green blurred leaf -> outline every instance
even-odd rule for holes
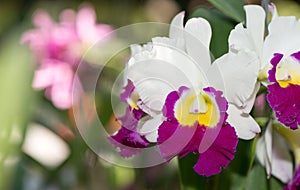
[[[210,49],[214,56],[217,58],[228,52],[228,37],[230,32],[234,27],[237,23],[236,22],[225,15],[218,10],[214,9],[209,9],[200,7],[196,9],[193,12],[190,17],[202,17],[208,20],[212,28],[212,38],[210,46],[211,47]]]
[[[211,3],[217,8],[221,11],[226,15],[238,22],[243,22],[245,19],[245,13],[243,9],[244,0],[225,0],[227,1],[221,0],[207,0]]]
[[[264,169],[260,164],[256,164],[252,169],[249,174],[247,179],[246,186],[245,190],[264,190],[268,189],[267,183],[267,179],[266,174]]]
[[[196,163],[198,159],[199,155],[191,154],[190,154],[180,159],[178,157],[179,167],[179,172],[181,183],[181,189],[184,190],[190,190],[205,189],[205,185],[206,181],[207,178],[199,176],[193,169],[193,167]]]
[[[278,180],[273,177],[271,177],[271,179],[269,181],[270,189],[273,190],[282,190],[284,185],[282,184],[284,183],[282,183]]]
[[[240,139],[238,143],[234,159],[233,160],[228,167],[230,170],[235,172],[241,175],[247,175],[249,169],[249,165],[251,164],[252,155],[251,153],[253,140],[242,140]]]
[[[1,124],[0,131],[0,189],[10,189],[9,187],[11,179],[10,175],[13,175],[15,166],[19,160],[20,148],[24,136],[24,132],[31,115],[33,99],[33,91],[31,87],[31,83],[33,70],[29,54],[24,47],[20,46],[19,39],[20,33],[15,31],[14,31],[4,40],[0,50],[0,104],[0,120]]]

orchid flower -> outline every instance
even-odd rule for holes
[[[56,23],[48,14],[48,13],[42,10],[37,11],[33,17],[33,23],[36,28],[28,31],[22,35],[21,42],[28,44],[36,59],[39,67],[35,73],[33,81],[33,87],[36,89],[46,89],[46,95],[58,109],[66,109],[72,107],[73,84],[74,80],[79,80],[75,73],[86,48],[94,44],[98,40],[113,30],[110,26],[102,24],[96,24],[96,16],[95,12],[91,6],[84,6],[78,11],[77,15],[73,10],[64,10],[60,15],[60,22]],[[77,82],[78,85],[74,91],[74,100],[77,99],[82,89],[80,82]]]
[[[275,129],[284,137],[290,148],[293,154],[294,158],[294,167],[295,165],[294,175],[292,179],[293,180],[290,180],[288,185],[283,189],[285,190],[294,190],[299,189],[300,186],[299,179],[300,181],[299,177],[300,159],[300,145],[299,141],[300,135],[300,131],[299,129],[295,130],[288,128],[278,124]]]
[[[300,122],[300,101],[299,97],[300,89],[299,75],[300,71],[300,45],[299,47],[300,40],[298,36],[300,29],[300,24],[295,17],[290,16],[288,17],[278,16],[275,5],[271,4],[269,8],[273,14],[272,19],[268,26],[268,34],[264,39],[264,34],[265,30],[264,26],[265,20],[265,13],[262,7],[254,5],[249,5],[245,6],[247,21],[247,26],[245,29],[242,24],[237,25],[231,33],[229,37],[230,52],[255,52],[260,61],[259,62],[259,74],[258,79],[265,85],[267,85],[268,91],[267,99],[270,105],[275,112],[277,119],[286,126],[290,127],[292,129],[297,129]],[[258,89],[258,88],[253,88],[254,99]],[[255,84],[258,87],[259,83]]]
[[[267,176],[269,177],[272,175],[276,177],[284,183],[288,183],[292,179],[293,167],[292,158],[290,154],[289,145],[286,139],[282,134],[278,132],[278,128],[285,128],[280,124],[272,119],[268,124],[264,134],[261,138],[258,139],[256,147],[256,154],[259,161],[266,169]]]
[[[268,175],[272,174],[279,179],[284,183],[290,183],[283,189],[288,190],[293,190],[299,188],[299,183],[300,153],[300,142],[299,144],[300,130],[293,130],[284,126],[277,121],[271,120],[268,125],[265,133],[263,137],[258,140],[257,149],[257,155],[259,160],[266,168]],[[292,176],[293,170],[293,166],[295,164],[294,177]],[[291,156],[290,151],[293,153],[294,159]],[[293,160],[295,162],[293,165]]]
[[[184,13],[180,13],[172,20],[169,37],[153,37],[152,42],[143,46],[137,45],[132,46],[132,58],[128,61],[125,71],[125,81],[130,81],[134,87],[134,97],[124,98],[132,110],[140,110],[149,115],[150,119],[146,121],[147,125],[142,125],[139,130],[141,134],[146,134],[145,138],[150,140],[146,135],[150,134],[152,141],[158,144],[162,157],[168,161],[176,156],[183,157],[190,153],[196,153],[201,155],[193,169],[200,175],[210,176],[220,172],[222,168],[226,168],[234,156],[238,138],[237,133],[241,138],[250,139],[261,131],[256,122],[248,115],[243,115],[234,103],[236,97],[243,103],[251,94],[255,79],[257,75],[251,67],[257,65],[257,59],[253,53],[229,54],[222,58],[223,60],[247,58],[243,59],[244,65],[239,65],[228,61],[223,64],[229,69],[220,70],[223,66],[220,60],[216,60],[212,65],[209,50],[211,35],[211,26],[204,18],[195,18],[188,20],[185,26],[183,26]],[[228,84],[236,86],[235,91],[226,91]],[[236,77],[230,78],[231,74],[237,72]],[[222,81],[229,79],[230,83]],[[114,135],[120,134],[122,129]],[[132,133],[137,132],[133,129]]]

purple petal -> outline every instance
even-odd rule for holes
[[[217,174],[221,172],[222,168],[226,168],[230,162],[234,157],[234,155],[238,141],[238,138],[235,131],[233,127],[232,127],[227,123],[225,123],[220,131],[220,132],[217,138],[209,149],[205,152],[201,154],[195,166],[193,167],[196,172],[200,175],[209,176]]]
[[[132,81],[130,79],[129,81],[128,79],[127,84],[123,89],[125,90],[120,94],[120,100],[126,103],[127,103],[127,99],[130,98],[130,97],[132,94],[135,88],[135,87]]]
[[[138,120],[141,118],[142,114],[141,112],[133,110],[128,106],[125,113],[122,117],[118,117],[117,120],[121,122],[122,127],[124,127],[130,130],[134,131],[138,130],[137,129]]]
[[[300,51],[297,52],[292,54],[290,55],[299,61],[300,61]]]
[[[291,84],[287,87],[282,89],[278,83],[275,83],[268,86],[268,92],[267,99],[270,105],[275,112],[277,117],[279,121],[285,125],[290,127],[292,129],[297,129],[299,124],[300,124],[300,86]]]
[[[200,143],[198,149],[199,153],[205,152],[213,143],[217,137],[222,127],[224,122],[226,121],[227,117],[228,116],[226,112],[228,108],[228,103],[226,99],[222,96],[224,94],[220,91],[218,91],[211,87],[207,87],[209,88],[205,88],[204,90],[210,97],[216,101],[218,108],[220,112],[220,118],[218,123],[213,129],[207,130],[206,130]]]
[[[127,128],[123,127],[118,131],[118,133],[117,134],[109,137],[108,138],[111,144],[113,144],[115,148],[120,148],[120,150],[119,154],[124,157],[130,157],[134,155],[139,153],[144,148],[146,148],[149,143],[145,138],[145,137],[140,135],[138,132],[129,130]]]
[[[139,153],[142,149],[147,147],[149,144],[144,135],[141,135],[137,130],[138,121],[141,117],[140,111],[136,113],[128,107],[124,116],[117,119],[122,123],[122,128],[115,135],[108,137],[109,140],[111,144],[113,144],[115,148],[120,148],[120,150],[119,154],[124,157],[129,157]]]
[[[275,53],[273,58],[270,60],[272,61],[270,61],[273,66],[271,70],[269,70],[269,76],[268,78],[270,82],[277,82],[276,79],[275,75],[276,73],[276,67],[280,61],[283,57],[283,54]]]
[[[184,91],[189,89],[188,88],[183,86],[179,88],[179,91],[174,91],[170,93],[169,94],[166,99],[165,102],[165,104],[163,108],[163,112],[164,116],[170,120],[176,120],[174,114],[174,107],[176,102]]]
[[[162,157],[169,161],[170,160],[176,156],[182,154],[187,151],[185,148],[187,144],[188,144],[192,143],[190,142],[195,133],[197,128],[195,127],[183,127],[178,125],[178,123],[168,122],[170,121],[164,121],[160,126],[158,132],[158,141],[159,147]],[[198,145],[197,147],[196,145],[196,151],[197,149]]]
[[[300,166],[298,166],[295,172],[293,179],[288,185],[283,188],[283,190],[299,190],[300,188]]]
[[[238,140],[235,130],[227,123],[223,123],[227,120],[227,115],[226,111],[228,107],[226,99],[222,96],[222,92],[217,91],[213,88],[205,88],[204,90],[211,98],[215,99],[220,111],[221,118],[217,126],[213,128],[207,128],[196,123],[194,126],[181,126],[176,119],[174,115],[174,107],[176,102],[180,97],[183,91],[176,92],[176,91],[170,93],[166,99],[164,110],[164,115],[168,118],[160,126],[158,132],[158,138],[159,148],[162,156],[169,161],[171,159],[176,156],[183,157],[190,153],[201,153],[197,163],[194,167],[194,170],[200,175],[210,176],[219,173],[221,169],[226,167],[233,158]]]
[[[227,111],[228,107],[228,103],[226,99],[223,97],[223,93],[220,91],[218,91],[211,87],[207,87],[207,88],[202,89],[211,96],[215,98],[216,102],[221,113],[223,112],[223,113]]]

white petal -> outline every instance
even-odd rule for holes
[[[286,142],[284,138],[278,133],[274,131],[273,132],[273,139],[277,139],[273,141],[272,156],[272,161],[271,159],[272,166],[271,170],[272,174],[273,175],[279,179],[284,183],[286,183],[290,181],[293,177],[293,165],[291,156]]]
[[[255,54],[250,52],[245,52],[241,51],[236,54],[230,52],[219,58],[214,62],[212,67],[209,69],[208,74],[209,82],[216,88],[223,91],[227,100],[232,103],[239,107],[243,107],[246,101],[250,98],[253,93],[255,89],[255,85],[257,80],[259,68],[259,61]],[[221,76],[217,76],[220,72]]]
[[[151,109],[161,110],[164,103],[165,99],[170,92],[176,90],[182,86],[186,86],[192,88],[201,88],[203,85],[208,83],[203,73],[197,64],[187,55],[184,52],[177,49],[167,47],[163,44],[158,45],[154,45],[151,53],[153,58],[146,58],[141,61],[136,60],[135,58],[131,58],[130,62],[136,62],[128,67],[126,73],[125,77],[131,80],[134,84],[136,88],[137,93],[139,94],[142,101],[144,103]]]
[[[273,145],[272,147],[273,141],[273,129],[272,127],[273,123],[274,122],[270,121],[267,126],[265,133],[263,137],[265,140],[265,148],[267,159],[269,160],[270,164],[271,164],[269,168],[267,166],[266,169],[267,173],[270,177],[271,172],[272,162],[272,149]]]
[[[278,133],[274,130],[273,129],[273,121],[270,121],[265,132],[264,136],[259,139],[256,146],[256,150],[257,156],[262,165],[266,167],[266,171],[269,178],[271,174],[279,179],[284,183],[285,183],[289,182],[292,178],[293,167],[291,155],[290,155],[288,146],[284,138]]]
[[[175,16],[171,22],[169,34],[169,37],[175,39],[182,38],[183,40],[183,37],[184,29],[183,31],[184,26],[183,28],[184,17],[185,13],[183,12],[181,12]]]
[[[255,102],[256,96],[260,88],[260,83],[258,82],[256,82],[253,92],[249,98],[245,101],[242,107],[243,107],[243,112],[249,114],[251,111]]]
[[[164,120],[162,115],[157,115],[152,118],[148,119],[142,126],[140,129],[140,133],[143,135],[145,135],[146,139],[151,142],[157,142],[158,133],[158,129],[161,124],[163,121]]]
[[[242,23],[240,23],[231,31],[228,39],[229,47],[232,52],[236,52],[241,50],[246,51],[253,51],[257,53],[253,41],[249,32],[246,28],[244,28]]]
[[[265,18],[265,13],[264,9],[260,6],[256,5],[246,5],[248,6],[244,6],[244,8],[246,12],[246,18],[247,30],[249,31],[250,35],[252,38],[256,51],[261,58],[262,55],[262,51],[264,34],[265,26],[265,22],[266,16]]]
[[[269,63],[274,53],[281,53],[287,55],[289,55],[296,52],[300,50],[300,40],[299,36],[300,30],[300,22],[296,20],[296,18],[291,16],[287,17],[288,16],[284,17],[277,17],[273,19],[272,20],[269,25],[268,30],[269,28],[269,33],[265,40],[264,46],[263,49],[264,53],[263,62],[265,65]]]
[[[208,21],[202,18],[192,18],[187,21],[185,28],[185,35],[186,49],[188,54],[202,67],[204,71],[207,71],[211,63],[209,47],[210,42],[212,33],[210,25]]]
[[[130,44],[131,56],[133,56],[141,52],[142,50],[142,46],[138,44],[132,44],[131,46]]]
[[[207,103],[205,101],[202,95],[198,96],[197,97],[193,102],[190,108],[190,112],[193,113],[206,113],[208,109]]]
[[[154,131],[151,133],[145,135],[145,137],[149,142],[153,143],[157,143],[158,134],[158,130]]]
[[[207,20],[203,18],[193,18],[188,20],[185,26],[185,31],[190,33],[191,34],[208,49],[209,49],[210,42],[212,34],[211,26]]]
[[[248,114],[242,113],[242,110],[240,110],[235,106],[231,104],[229,104],[228,111],[228,121],[235,129],[239,138],[247,140],[254,138],[257,134],[261,131],[259,126],[255,120]]]
[[[271,163],[269,159],[268,158],[266,148],[266,144],[264,136],[260,138],[259,138],[256,145],[256,155],[259,161],[266,169],[267,176],[270,177],[271,171]]]
[[[277,9],[274,3],[270,2],[268,6],[268,8],[272,15],[272,19],[276,18],[277,16],[278,18],[278,14]]]
[[[183,51],[185,51],[185,44],[184,39],[181,38],[175,39],[164,37],[156,37],[152,38],[152,40],[153,44],[163,44],[167,45],[172,46],[179,49]]]

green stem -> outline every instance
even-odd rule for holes
[[[258,140],[258,136],[256,136],[253,141],[252,143],[251,150],[251,157],[247,173],[247,175],[249,174],[252,168],[256,155],[256,145]]]

